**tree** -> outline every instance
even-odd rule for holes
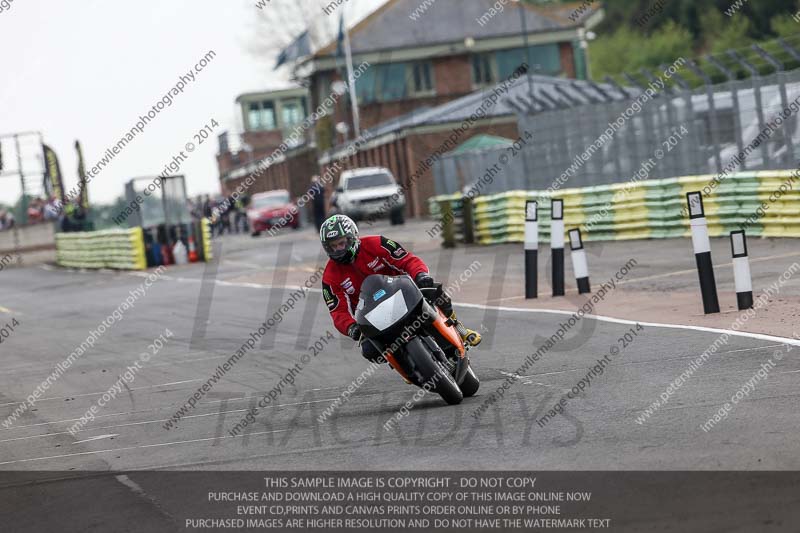
[[[712,54],[721,54],[728,50],[746,47],[755,40],[751,37],[752,29],[750,20],[744,16],[727,17],[717,11],[713,10],[701,15],[701,23],[703,30],[704,44],[703,48]]]
[[[777,15],[789,17],[798,10],[797,0],[751,0],[742,4],[739,10],[729,17],[723,14],[734,4],[736,0],[662,0],[662,9],[654,15],[642,29],[634,24],[647,10],[657,5],[657,0],[603,0],[603,6],[606,16],[597,33],[610,34],[625,26],[646,35],[671,20],[690,32],[696,49],[706,42],[702,21],[703,15],[712,12],[720,13],[726,23],[739,18],[749,19],[751,26],[751,38],[755,40],[768,39],[771,35],[771,19]]]
[[[347,9],[347,25],[351,27],[356,19],[375,4],[374,0],[349,0],[342,6],[331,0],[271,0],[266,8],[257,10],[255,35],[249,50],[260,57],[266,57],[271,62],[280,52],[307,29],[312,52],[337,40],[341,13]],[[268,65],[271,70],[274,63]],[[332,8],[331,3],[338,7]]]
[[[654,70],[662,64],[670,64],[680,57],[689,57],[693,55],[690,32],[670,21],[646,39],[627,27],[622,27],[609,37],[601,37],[592,43],[590,51],[591,70],[594,78],[601,79],[606,75],[616,75],[624,71],[635,72],[642,68]]]
[[[755,64],[765,64],[748,48],[751,43],[771,40],[774,36],[797,37],[800,33],[800,24],[791,18],[800,8],[799,0],[768,0],[750,1],[740,5],[738,10],[730,11],[735,0],[662,0],[662,8],[657,10],[656,0],[604,0],[603,5],[606,15],[604,20],[595,30],[600,37],[590,45],[590,59],[593,76],[598,79],[608,74],[615,75],[623,71],[635,71],[643,67],[654,71],[662,63],[671,63],[679,56],[688,58],[709,54],[720,55],[731,49],[737,49]],[[766,46],[769,52],[778,55],[788,68],[797,67],[797,62],[777,46]],[[732,64],[723,56],[723,63],[727,62],[736,72],[742,72],[741,67]],[[720,77],[721,73],[713,72],[713,76]],[[645,13],[649,16],[640,24]]]
[[[788,37],[797,35],[800,28],[800,24],[792,18],[784,15],[779,15],[772,18],[770,22],[771,31],[777,36],[782,37]]]

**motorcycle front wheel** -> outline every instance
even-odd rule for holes
[[[461,384],[460,388],[462,392],[465,397],[471,397],[479,390],[480,382],[478,378],[475,374],[471,366],[470,366]]]
[[[455,405],[462,402],[464,395],[448,371],[447,367],[434,356],[419,337],[410,340],[406,347],[408,359],[419,383],[426,389],[436,392],[450,405]]]

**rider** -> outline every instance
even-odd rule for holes
[[[383,236],[365,236],[360,238],[355,221],[344,215],[338,214],[330,217],[321,225],[320,238],[323,248],[330,258],[324,271],[322,283],[323,295],[337,330],[357,341],[361,338],[361,331],[354,317],[361,285],[366,277],[373,274],[394,275],[408,274],[421,289],[435,286],[426,264],[418,257],[404,249],[400,244]],[[467,345],[476,346],[482,341],[478,332],[465,328],[458,320],[452,306],[451,300],[445,296],[439,306],[442,310],[455,324],[457,330]],[[372,362],[378,360],[381,355],[372,344],[365,342],[361,344],[363,356]]]

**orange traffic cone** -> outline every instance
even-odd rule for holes
[[[195,263],[199,261],[199,257],[196,248],[193,236],[189,236],[188,239],[189,249],[188,256],[189,262]]]

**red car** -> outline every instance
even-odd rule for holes
[[[257,236],[273,227],[279,229],[284,227],[299,228],[299,213],[295,203],[291,200],[289,192],[285,190],[275,190],[267,192],[255,194],[251,197],[251,202],[247,209],[247,215],[253,236]]]

